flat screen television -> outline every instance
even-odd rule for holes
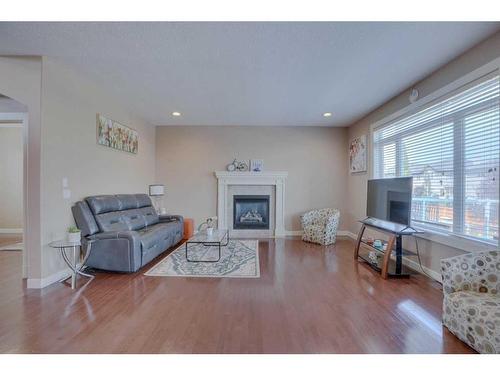
[[[368,180],[367,195],[367,216],[369,217],[410,226],[411,222],[411,208],[413,177],[402,177],[400,178],[374,179]]]

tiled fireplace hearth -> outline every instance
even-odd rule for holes
[[[222,229],[229,229],[232,237],[246,238],[251,237],[275,237],[284,236],[284,209],[285,182],[288,172],[214,172],[218,180],[217,210],[218,222],[218,227]]]

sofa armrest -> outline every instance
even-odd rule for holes
[[[340,212],[337,210],[335,210],[334,213],[328,216],[326,222],[326,228],[336,231],[338,227],[339,223],[340,216]]]
[[[126,272],[134,272],[142,266],[141,238],[139,233],[135,231],[111,231],[109,232],[102,232],[86,237],[84,241],[92,241],[92,249],[87,263],[90,267],[107,270]]]
[[[500,277],[500,251],[487,251],[489,252],[471,253],[441,260],[441,266],[443,286],[443,290],[446,295],[457,291],[464,291],[487,292],[495,287],[495,283]]]
[[[88,241],[89,240],[100,240],[109,239],[124,238],[130,240],[130,241],[139,240],[139,234],[135,231],[110,231],[108,232],[101,232],[93,235],[87,236]]]
[[[160,223],[171,222],[172,222],[176,221],[181,223],[182,226],[183,224],[183,216],[179,215],[160,215],[159,218]]]

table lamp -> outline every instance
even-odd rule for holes
[[[162,184],[152,184],[154,185],[149,185],[149,196],[154,197],[154,198],[156,202],[156,206],[155,208],[158,214],[161,214],[162,207],[161,209],[162,198],[165,193],[165,186]]]

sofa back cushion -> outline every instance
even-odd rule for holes
[[[91,211],[88,205],[85,201],[78,201],[72,208],[72,212],[76,223],[78,227],[82,232],[82,235],[85,236],[92,235],[99,232],[99,228]]]
[[[120,210],[125,210],[134,209],[138,208],[138,202],[136,197],[135,194],[119,194],[121,195],[116,195],[114,196],[118,199],[120,206]]]
[[[145,224],[146,226],[150,226],[158,223],[159,221],[159,217],[155,209],[151,206],[147,207],[144,207],[139,209],[139,210],[142,214],[145,220]]]
[[[144,216],[140,209],[130,209],[132,210],[120,211],[123,216],[125,222],[128,227],[128,230],[133,230],[131,231],[138,230],[144,228],[147,224]]]
[[[94,222],[94,226],[88,230],[89,234],[93,234],[99,231],[103,232],[116,231],[138,230],[150,225],[155,224],[159,222],[159,218],[152,204],[150,197],[145,194],[120,194],[118,195],[103,195],[87,197],[83,202],[78,202],[75,207],[81,204],[87,207],[87,211],[89,218],[90,225]]]
[[[129,230],[129,226],[125,220],[125,215],[119,211],[109,212],[101,214],[96,215],[95,218],[101,232],[118,231],[125,231]]]
[[[137,201],[137,208],[147,207],[152,206],[152,202],[150,197],[146,194],[134,194],[135,197]]]
[[[116,196],[112,195],[102,195],[100,196],[92,196],[85,199],[93,213],[95,215],[101,214],[109,212],[121,210],[121,202]]]

